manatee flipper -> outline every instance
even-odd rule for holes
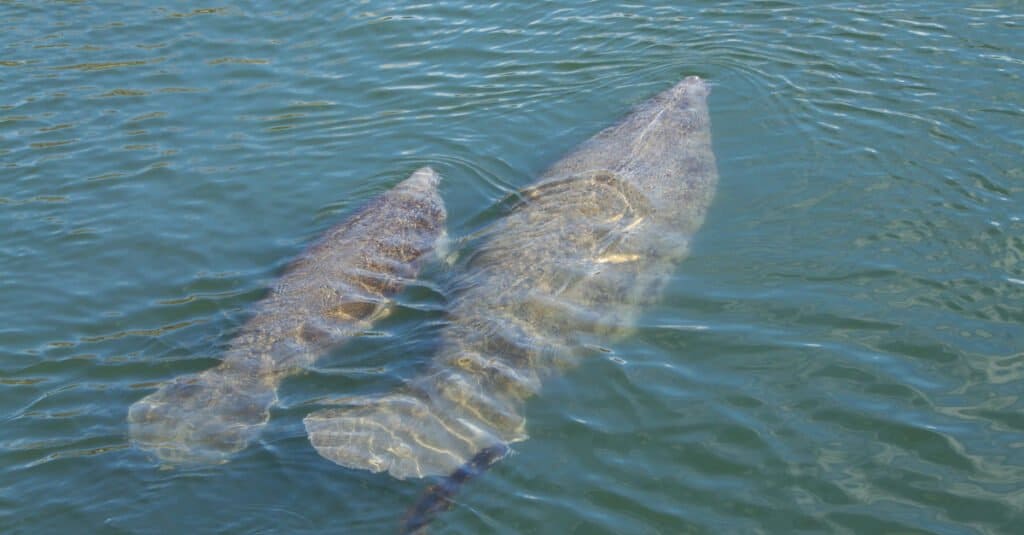
[[[278,401],[277,389],[283,379],[313,364],[321,355],[368,328],[373,321],[387,314],[389,298],[411,280],[444,231],[446,214],[438,190],[440,175],[425,166],[325,233],[324,237],[291,264],[231,343],[222,363],[214,368],[174,379],[131,406],[128,415],[132,442],[168,463],[221,463],[253,441],[269,419],[271,407]]]

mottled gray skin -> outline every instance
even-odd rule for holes
[[[130,407],[128,418],[134,443],[169,463],[208,463],[225,461],[232,454],[248,446],[269,419],[269,410],[277,400],[277,387],[284,378],[311,365],[329,349],[360,333],[385,310],[388,298],[415,276],[420,263],[444,231],[446,213],[437,188],[440,178],[431,168],[425,166],[329,231],[290,266],[230,344],[222,363],[215,368],[174,379]]]
[[[310,441],[321,455],[343,466],[388,472],[397,478],[451,474],[484,448],[525,440],[524,400],[538,393],[545,379],[575,365],[586,353],[589,339],[620,336],[629,329],[641,305],[656,299],[678,263],[687,255],[690,238],[702,224],[717,184],[717,170],[712,148],[705,82],[692,76],[642,105],[620,123],[599,133],[548,169],[535,186],[522,193],[521,203],[484,233],[483,241],[456,282],[456,296],[438,355],[425,372],[394,394],[353,399],[345,407],[324,409],[304,419]]]

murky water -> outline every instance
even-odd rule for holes
[[[0,531],[7,533],[390,533],[427,483],[344,469],[318,456],[306,438],[301,419],[337,396],[387,391],[418,371],[433,355],[448,299],[446,266],[428,266],[420,283],[401,294],[394,314],[308,372],[288,379],[262,438],[224,465],[166,470],[128,442],[127,408],[168,379],[211,367],[281,269],[321,232],[422,164],[440,170],[452,237],[466,236],[501,216],[501,199],[527,185],[551,162],[646,98],[693,73],[713,83],[710,105],[721,180],[711,213],[660,304],[646,309],[635,334],[555,382],[528,404],[530,440],[468,487],[435,526],[441,533],[1014,533],[1024,520],[1024,141],[1024,10],[1020,3],[746,1],[648,5],[609,2],[251,3],[241,6],[90,2],[0,2]]]

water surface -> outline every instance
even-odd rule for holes
[[[314,237],[422,164],[441,171],[452,236],[466,236],[501,216],[501,199],[530,183],[547,165],[651,95],[694,73],[713,83],[710,105],[721,181],[710,215],[660,304],[646,310],[634,335],[554,383],[528,405],[530,440],[459,495],[459,504],[437,522],[441,533],[1014,533],[1024,519],[1024,90],[1024,10],[1017,1],[880,3],[787,1],[478,3],[454,2],[254,2],[231,7],[180,2],[2,2],[0,15],[0,532],[378,533],[392,531],[425,484],[341,468],[319,457],[305,439],[301,418],[333,397],[389,390],[430,360],[445,315],[447,269],[437,264],[399,298],[395,313],[369,333],[282,385],[281,402],[262,438],[227,464],[191,469],[164,469],[128,443],[126,408],[169,378],[211,367],[274,278]]]

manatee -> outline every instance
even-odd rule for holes
[[[545,380],[579,364],[599,342],[626,336],[643,306],[657,299],[680,261],[687,256],[691,238],[704,221],[718,182],[707,104],[708,85],[693,75],[639,106],[619,123],[604,130],[547,169],[534,185],[521,193],[509,213],[482,231],[480,243],[455,278],[450,311],[436,355],[423,372],[389,394],[355,397],[340,405],[317,410],[303,419],[309,440],[320,455],[344,467],[389,473],[399,479],[454,474],[455,483],[489,465],[509,444],[527,439],[524,401],[539,393]],[[417,510],[430,511],[436,504],[428,497]],[[452,492],[441,485],[440,497]]]
[[[212,463],[226,461],[230,455],[244,448],[256,437],[269,418],[269,410],[276,403],[278,387],[284,378],[306,368],[326,352],[361,332],[385,312],[390,297],[416,276],[418,268],[444,231],[446,212],[438,192],[439,174],[425,166],[332,228],[288,267],[267,295],[255,307],[255,312],[231,341],[221,364],[205,371],[176,378],[132,405],[128,414],[132,442],[168,463]]]

